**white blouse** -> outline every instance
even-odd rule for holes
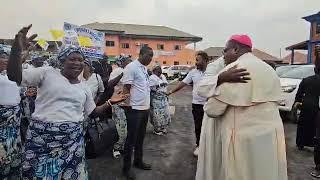
[[[77,84],[71,84],[61,73],[59,69],[55,69],[51,67],[41,67],[34,69],[27,69],[23,71],[22,78],[22,86],[31,86],[38,87],[37,96],[35,103],[35,111],[32,115],[32,118],[43,121],[52,122],[58,122],[69,121],[76,122],[83,121],[85,116],[89,116],[96,107],[90,90],[84,82],[81,82]]]
[[[20,92],[19,88],[16,83],[17,82],[10,81],[7,76],[8,75],[4,75],[0,74],[0,105],[11,106],[15,106],[19,104],[20,102]]]
[[[153,74],[150,77],[150,87],[157,86],[163,83],[167,83],[168,84],[166,77],[162,74],[161,73],[161,77],[160,79],[157,75]],[[158,88],[159,91],[166,93],[167,91],[167,86],[163,87]]]

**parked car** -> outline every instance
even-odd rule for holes
[[[164,74],[167,78],[167,73],[169,68],[171,67],[169,66],[161,66],[162,70],[162,74]]]
[[[185,65],[174,65],[170,67],[169,66],[167,73],[163,75],[166,75],[167,77],[167,79],[174,79],[179,78],[179,76],[181,73],[186,75],[189,71],[191,66]]]
[[[284,99],[279,102],[279,109],[282,117],[285,118],[290,118],[288,119],[296,122],[298,118],[299,114],[299,110],[295,109],[293,109],[293,105],[295,100],[295,97],[302,79],[310,76],[314,75],[314,65],[294,65],[292,66],[281,66],[284,67],[276,71],[280,78],[280,80],[282,91],[282,99]],[[286,70],[282,69],[284,68],[288,68]]]
[[[279,77],[284,73],[290,70],[298,67],[302,65],[283,65],[281,66],[276,67],[276,73],[277,73]]]

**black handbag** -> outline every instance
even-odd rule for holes
[[[92,119],[88,126],[85,137],[86,146],[85,150],[86,156],[88,159],[92,159],[98,157],[98,156],[103,154],[108,150],[113,147],[114,144],[119,141],[119,136],[116,127],[115,123],[112,119],[108,119],[100,121],[95,120],[97,119]]]

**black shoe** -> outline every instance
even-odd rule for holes
[[[134,167],[139,169],[146,170],[152,170],[152,168],[150,164],[148,164],[141,162],[140,163],[136,162],[134,163]]]
[[[136,177],[135,173],[131,170],[127,171],[123,171],[123,175],[128,179],[126,180],[135,180],[136,178]]]

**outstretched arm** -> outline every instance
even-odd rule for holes
[[[175,88],[170,91],[169,91],[168,95],[170,95],[180,90],[184,87],[188,85],[187,84],[183,82],[180,82]]]

